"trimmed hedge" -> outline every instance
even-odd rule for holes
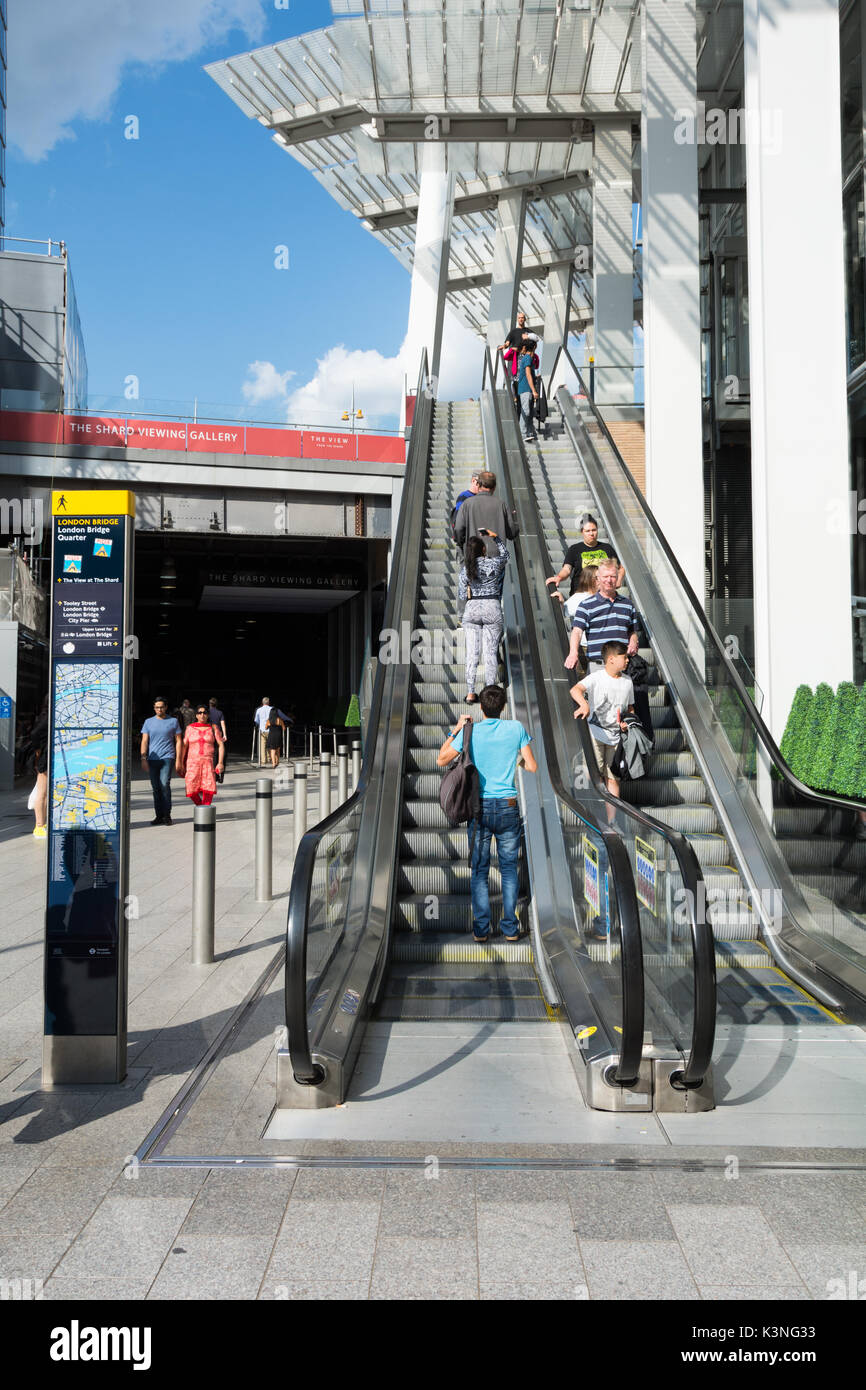
[[[848,796],[866,798],[866,686],[858,690],[851,682],[842,682],[835,694],[829,685],[822,682],[814,693],[804,684],[796,691],[780,746],[781,751],[795,776],[812,788]]]
[[[780,746],[780,751],[794,774],[801,780],[807,780],[804,774],[807,750],[805,745],[806,731],[809,726],[812,706],[814,702],[814,694],[810,687],[801,684],[796,691]]]

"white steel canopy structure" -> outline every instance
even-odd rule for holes
[[[521,303],[534,322],[544,317],[544,283],[551,267],[577,263],[569,326],[578,331],[589,320],[593,296],[591,278],[593,129],[602,122],[637,130],[641,104],[639,1],[585,4],[546,0],[333,0],[334,26],[208,66],[207,71],[248,117],[254,118],[411,271],[426,145],[444,143],[454,190],[445,294],[462,321],[481,334],[486,333],[500,196],[523,190],[526,196],[519,276]]]

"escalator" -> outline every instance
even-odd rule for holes
[[[551,718],[544,692],[552,629],[546,619],[537,633],[525,571],[538,531],[525,489],[516,503],[528,527],[517,544],[502,598],[507,629],[500,675],[510,697],[505,716],[520,719],[533,736],[539,772],[518,779],[525,834],[525,860],[520,867],[520,943],[472,942],[467,830],[449,828],[439,807],[436,755],[452,720],[465,711],[455,598],[459,559],[446,528],[452,499],[482,460],[510,486],[510,462],[490,390],[480,406],[435,404],[422,370],[380,651],[358,788],[344,805],[304,836],[296,859],[289,906],[285,992],[288,1045],[277,1057],[278,1108],[315,1108],[340,1104],[347,1095],[366,1025],[478,1020],[491,1028],[558,1024],[589,1104],[602,1109],[652,1110],[662,1089],[680,1110],[708,1105],[714,1005],[711,952],[697,961],[700,932],[691,913],[675,927],[670,896],[647,907],[637,893],[634,850],[610,822],[607,801],[585,774],[573,779],[560,721]],[[698,897],[701,869],[676,837],[624,810],[645,837],[660,873]],[[641,936],[643,922],[660,924],[664,941],[652,943],[655,968],[646,973]],[[494,924],[499,886],[495,856],[490,881]]]
[[[434,414],[415,642],[420,660],[413,664],[393,940],[390,963],[375,1016],[378,1020],[467,1019],[507,1022],[542,1021],[557,1015],[544,1001],[533,967],[531,946],[526,935],[514,945],[496,936],[484,946],[472,942],[468,828],[451,828],[438,802],[442,772],[437,766],[437,753],[449,729],[467,712],[457,597],[459,552],[450,537],[447,519],[455,497],[466,485],[473,469],[486,464],[478,403],[437,404]],[[494,844],[490,869],[491,919],[495,925],[502,897]],[[520,856],[518,918],[526,921],[528,902],[526,862]]]
[[[527,448],[527,464],[554,572],[568,544],[577,537],[577,512],[591,509],[625,565],[627,585],[652,642],[642,655],[651,662],[655,681],[649,697],[657,739],[646,777],[623,785],[623,797],[687,838],[702,866],[718,972],[720,1023],[801,1026],[864,1022],[866,1010],[866,845],[853,841],[854,816],[862,803],[812,792],[793,777],[755,707],[755,679],[741,659],[732,660],[705,617],[581,381],[582,394],[575,400],[561,387],[552,416],[553,439]]]

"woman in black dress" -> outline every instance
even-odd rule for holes
[[[274,706],[267,722],[267,731],[266,746],[270,756],[272,767],[277,769],[282,755],[284,722],[277,712]]]

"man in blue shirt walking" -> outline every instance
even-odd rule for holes
[[[489,891],[490,849],[491,836],[495,835],[502,887],[502,917],[500,928],[504,940],[516,941],[520,934],[516,911],[518,892],[518,859],[522,830],[515,780],[518,762],[529,772],[537,771],[537,764],[530,747],[530,736],[519,721],[500,718],[506,702],[506,692],[500,686],[490,685],[482,690],[479,696],[483,719],[472,731],[472,760],[478,771],[481,796],[481,818],[469,826],[471,849],[471,889],[474,941],[484,943],[491,935]],[[471,721],[471,716],[464,715],[439,749],[437,765],[445,768],[463,749],[463,725]]]
[[[159,698],[154,703],[154,716],[145,720],[142,726],[141,755],[142,770],[149,773],[152,784],[155,815],[152,825],[172,825],[170,779],[173,764],[180,772],[182,737],[179,721],[173,716],[168,716],[166,700]]]

